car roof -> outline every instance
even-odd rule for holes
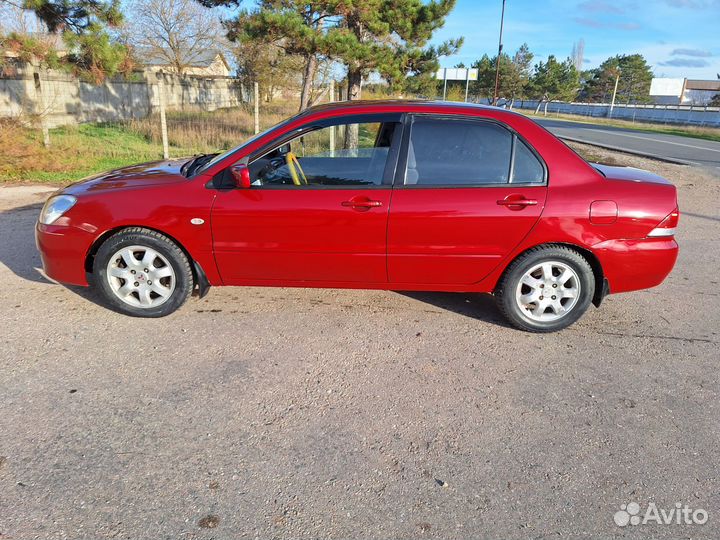
[[[342,101],[318,104],[305,110],[297,116],[301,117],[317,113],[358,108],[375,108],[380,109],[389,108],[396,109],[400,108],[415,112],[425,108],[432,109],[434,113],[440,110],[446,110],[449,114],[476,113],[483,111],[492,111],[510,114],[519,114],[502,108],[474,103],[413,99],[384,99],[382,100],[362,100]]]

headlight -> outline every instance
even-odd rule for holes
[[[39,216],[39,221],[41,224],[50,225],[59,218],[66,212],[75,205],[77,201],[76,197],[68,195],[57,195],[49,198],[45,204]]]

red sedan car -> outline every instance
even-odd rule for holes
[[[549,132],[524,116],[500,109],[466,104],[408,101],[334,103],[311,108],[225,153],[128,167],[81,181],[51,196],[42,211],[35,232],[46,275],[58,281],[76,285],[95,285],[110,306],[131,316],[160,317],[177,310],[196,289],[202,297],[211,285],[292,286],[493,293],[503,314],[517,328],[541,332],[558,330],[575,322],[592,303],[599,305],[605,295],[659,285],[673,268],[679,250],[674,235],[679,216],[675,186],[658,176],[636,169],[589,164]]]

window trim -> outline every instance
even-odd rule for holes
[[[297,128],[272,141],[229,166],[216,176],[226,176],[233,165],[240,164],[247,165],[251,162],[261,158],[292,140],[311,132],[328,127],[349,124],[378,123],[395,123],[399,126],[394,133],[392,139],[380,184],[340,185],[330,185],[310,184],[305,186],[285,185],[252,185],[251,190],[329,190],[342,190],[387,189],[392,187],[397,168],[401,142],[404,133],[406,112],[383,112],[338,116],[312,121]],[[225,189],[241,189],[233,186]]]
[[[393,189],[461,189],[494,188],[515,186],[524,187],[543,187],[549,184],[549,172],[546,162],[539,153],[523,136],[510,126],[501,121],[492,118],[455,114],[413,113],[408,113],[404,121],[402,144],[393,183]],[[440,184],[436,185],[420,184],[405,185],[405,180],[407,169],[410,138],[413,124],[416,118],[439,120],[459,120],[477,123],[489,123],[497,125],[511,134],[511,152],[508,182],[502,183],[472,184]],[[523,142],[540,163],[543,170],[543,182],[511,182],[514,170],[515,152],[517,139]]]

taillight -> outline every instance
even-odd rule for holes
[[[679,220],[679,209],[676,207],[672,212],[661,221],[659,225],[648,234],[648,237],[665,237],[674,236]]]

